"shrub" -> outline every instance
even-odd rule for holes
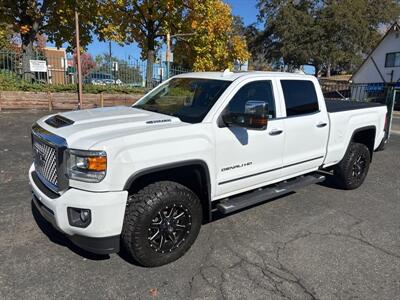
[[[13,73],[4,71],[0,71],[0,91],[18,91],[41,92],[66,92],[75,93],[77,90],[77,85],[74,84],[56,85],[37,83],[30,83],[22,79]],[[106,93],[137,94],[135,93],[144,94],[145,88],[138,87],[134,87],[111,85],[97,85],[83,84],[83,93],[89,93],[98,94],[103,92]]]

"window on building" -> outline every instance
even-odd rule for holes
[[[395,52],[391,53],[387,53],[386,56],[385,67],[400,67],[400,52]]]
[[[281,84],[283,90],[287,116],[293,116],[306,114],[313,113],[319,111],[318,100],[314,85],[312,81],[304,80],[281,80]]]

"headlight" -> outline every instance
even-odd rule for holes
[[[88,182],[92,182],[97,183],[104,179],[106,174],[107,166],[107,159],[106,152],[102,151],[94,151],[80,150],[68,149],[66,153],[67,163],[67,175],[70,179]]]

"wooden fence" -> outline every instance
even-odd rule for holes
[[[55,93],[33,92],[0,91],[0,110],[22,110],[27,109],[46,110],[50,111],[55,110],[73,110],[78,108],[78,101],[77,94],[73,93]],[[140,94],[83,94],[83,109],[102,107],[116,106],[120,105],[125,106],[131,105],[137,101],[142,95]]]

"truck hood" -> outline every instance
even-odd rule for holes
[[[47,130],[66,139],[69,147],[83,149],[89,149],[94,145],[110,139],[131,135],[142,132],[159,130],[179,126],[186,126],[190,124],[181,122],[179,118],[174,117],[162,114],[129,107],[109,107],[107,108],[100,108],[59,113],[55,115],[45,117],[39,120],[38,124]]]

